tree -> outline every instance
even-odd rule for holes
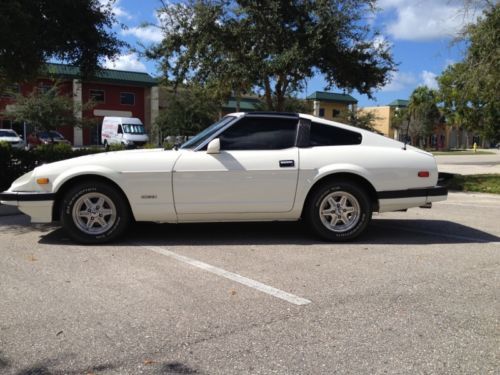
[[[362,111],[355,108],[351,108],[347,113],[346,122],[347,124],[367,130],[372,131],[376,131],[374,123],[377,119],[375,113],[368,111]]]
[[[177,84],[187,81],[193,81],[203,84],[210,82],[231,87],[233,92],[255,85],[263,93],[267,107],[271,110],[284,111],[286,96],[302,88],[303,84],[316,73],[322,74],[328,83],[328,88],[335,86],[358,91],[371,97],[373,90],[384,85],[388,79],[388,74],[395,66],[388,45],[384,43],[375,43],[373,34],[364,19],[374,8],[375,0],[286,1],[212,0],[188,0],[175,4],[165,4],[158,12],[162,21],[163,41],[146,51],[148,57],[160,60],[166,76]]]
[[[114,33],[110,31],[114,18],[111,8],[112,0],[103,6],[98,0],[5,0],[0,2],[0,77],[3,81],[14,82],[28,81],[35,78],[47,60],[54,58],[79,66],[83,76],[90,75],[97,69],[99,59],[104,57],[113,58],[125,44],[117,39]]]
[[[191,85],[174,90],[170,88],[160,88],[167,91],[166,99],[167,107],[160,112],[155,122],[155,126],[161,135],[160,140],[166,136],[176,136],[180,135],[187,136],[194,135],[214,122],[219,116],[221,105],[219,101],[213,97],[213,93],[206,89],[196,85]]]
[[[415,89],[411,95],[407,108],[402,108],[395,111],[392,119],[393,127],[400,129],[406,139],[417,146],[422,146],[422,141],[433,133],[434,127],[440,122],[442,115],[437,106],[438,96],[437,92],[425,86],[420,86]],[[423,146],[427,145],[427,141],[423,141]]]
[[[74,127],[91,126],[95,124],[94,119],[83,119],[76,116],[76,112],[88,110],[94,106],[93,102],[88,102],[83,105],[76,107],[71,97],[65,94],[60,84],[56,83],[47,91],[33,90],[27,97],[17,93],[15,101],[17,103],[8,111],[1,114],[20,122],[26,122],[38,131],[46,131],[55,130],[60,127],[69,126]]]
[[[484,12],[483,16],[475,25],[471,25],[466,28],[465,33],[469,42],[469,46],[464,61],[449,66],[438,79],[441,101],[447,117],[450,123],[460,128],[464,128],[470,131],[476,131],[485,138],[494,139],[500,139],[500,86],[500,33],[500,5],[495,5],[487,8]]]

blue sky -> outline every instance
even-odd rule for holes
[[[380,10],[370,22],[381,34],[380,38],[391,44],[394,57],[398,64],[398,71],[392,74],[390,83],[375,93],[375,100],[369,100],[367,96],[355,92],[351,93],[359,102],[359,106],[369,106],[384,105],[396,99],[407,99],[413,90],[420,85],[426,85],[432,88],[436,87],[435,77],[441,73],[448,64],[462,60],[464,45],[452,45],[452,41],[464,24],[476,18],[478,14],[471,11],[465,14],[462,8],[463,0],[379,0],[377,5]],[[123,31],[117,24],[114,28],[119,37],[135,47],[139,43],[147,45],[161,40],[161,33],[158,27],[139,27],[146,22],[158,24],[155,11],[162,3],[158,0],[117,0],[113,6],[115,15],[119,22],[129,27]],[[160,74],[155,63],[141,58],[137,54],[125,51],[113,61],[105,61],[104,65],[109,68],[149,72],[153,77]],[[315,91],[324,89],[325,81],[318,76],[308,81],[306,90],[298,94],[303,97]]]

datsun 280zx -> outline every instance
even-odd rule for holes
[[[1,203],[16,206],[36,223],[59,221],[73,239],[82,243],[101,243],[115,239],[123,234],[132,220],[174,223],[236,221],[271,221],[304,220],[316,235],[328,241],[346,241],[358,237],[368,227],[373,212],[388,212],[429,205],[447,198],[447,188],[436,186],[439,172],[432,154],[365,130],[303,114],[254,112],[229,114],[174,150],[154,149],[122,151],[90,155],[39,166],[13,182],[9,190],[0,194]]]

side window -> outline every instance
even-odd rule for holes
[[[264,150],[283,149],[293,147],[295,143],[298,119],[286,118],[245,117],[233,125],[220,135],[221,150]]]
[[[347,145],[357,145],[361,143],[362,139],[362,135],[359,133],[347,130],[333,126],[312,122],[311,126],[310,137],[310,146],[324,146]]]

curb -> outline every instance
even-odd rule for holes
[[[19,211],[17,207],[13,206],[6,205],[0,204],[0,216],[5,216],[20,215],[23,213]]]

